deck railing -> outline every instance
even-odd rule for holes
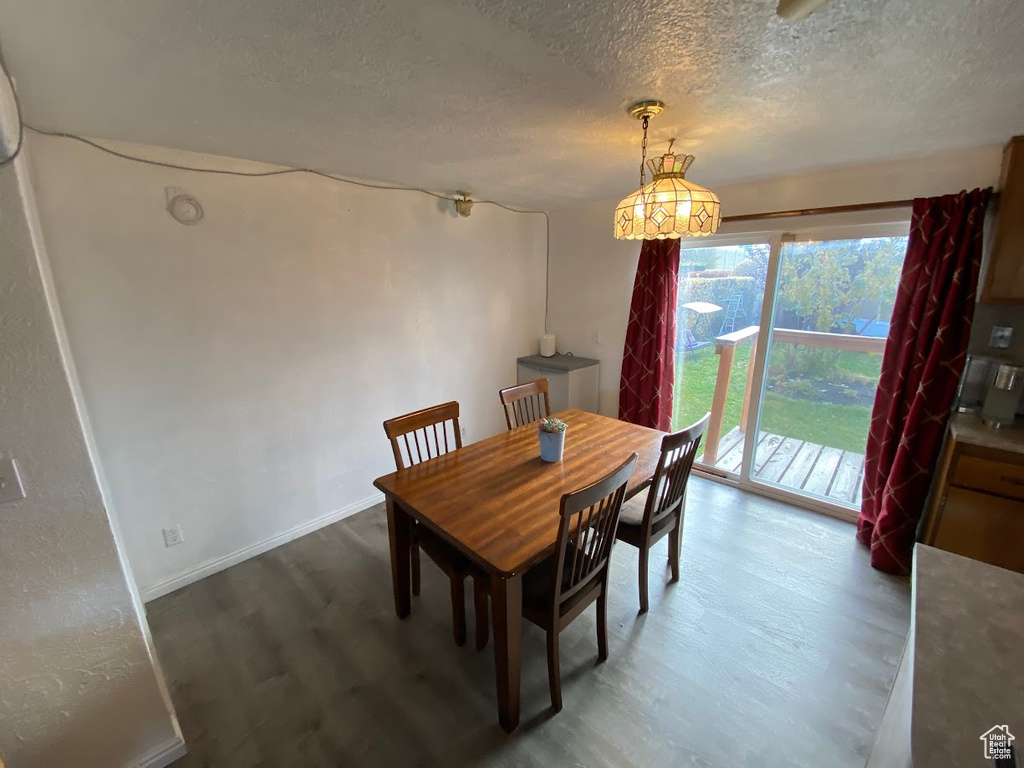
[[[721,439],[726,402],[737,348],[750,342],[751,348],[739,426],[741,433],[746,431],[748,421],[758,339],[760,331],[759,326],[751,326],[715,338],[715,351],[719,358],[718,370],[712,404],[710,420],[705,437],[703,463],[711,466],[716,462],[719,444]],[[773,333],[773,342],[840,350],[879,353],[884,351],[886,339],[882,338],[776,328]]]

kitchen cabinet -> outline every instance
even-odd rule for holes
[[[1018,425],[995,430],[984,426],[976,415],[956,414],[950,419],[950,427],[921,535],[922,542],[944,550],[1019,572],[1024,573],[1024,426]]]
[[[941,513],[942,519],[933,544],[938,548],[1015,571],[1024,573],[1024,501],[1008,499],[950,486],[947,492]]]
[[[991,231],[991,240],[987,252],[987,265],[985,269],[981,299],[982,303],[1007,304],[1024,304],[1024,136],[1017,136],[1010,140],[1004,150],[999,188],[1000,196],[994,225]]]

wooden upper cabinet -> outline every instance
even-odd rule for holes
[[[988,251],[988,261],[981,298],[982,303],[1013,304],[1024,304],[1024,136],[1017,136],[1010,140],[1004,149],[1000,185],[1000,197],[996,219],[992,233],[991,247]]]

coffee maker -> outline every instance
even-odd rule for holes
[[[1020,406],[1024,389],[1024,366],[999,357],[968,355],[967,361],[958,392],[956,410],[962,413],[979,414],[984,424],[996,428],[1013,424]]]
[[[992,367],[991,380],[987,389],[981,412],[982,420],[985,425],[995,428],[1012,425],[1016,418],[1016,414],[1021,401],[1021,395],[1024,390],[1024,366],[1007,363],[1001,363]]]

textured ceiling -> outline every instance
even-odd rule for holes
[[[661,98],[670,110],[652,124],[652,147],[659,150],[671,136],[698,158],[688,176],[707,186],[803,170],[998,143],[1024,130],[1024,4],[1021,0],[835,0],[808,20],[791,24],[774,16],[775,0],[587,0],[353,0],[0,0],[0,30],[11,73],[16,77],[26,121],[45,128],[314,168],[365,178],[448,191],[465,188],[503,202],[547,207],[624,195],[637,185],[640,128],[623,110],[640,98]]]

